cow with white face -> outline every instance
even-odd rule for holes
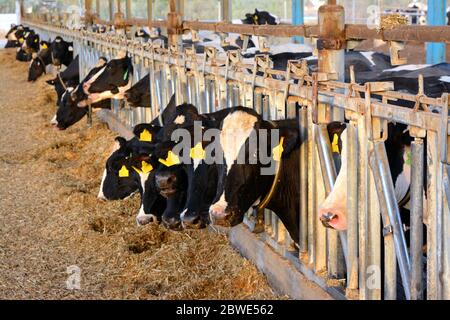
[[[83,86],[84,92],[88,95],[88,99],[79,102],[78,106],[83,107],[87,105],[89,101],[92,103],[107,99],[124,99],[126,91],[132,87],[133,68],[131,59],[126,52],[121,52],[116,59],[110,61],[88,81]]]
[[[332,190],[323,202],[319,205],[318,216],[323,225],[326,227],[338,230],[347,230],[347,182],[348,178],[347,157],[347,131],[341,129],[346,126],[340,123],[340,130],[335,132],[330,136],[330,140],[334,139],[334,133],[338,136],[339,145],[338,149],[341,155],[341,167]],[[388,138],[385,142],[385,146],[391,174],[394,185],[395,195],[398,203],[404,203],[408,196],[411,178],[411,160],[410,145],[412,140],[408,133],[406,125],[398,124],[388,123]]]
[[[215,200],[209,209],[210,218],[212,223],[226,226],[233,226],[242,222],[245,212],[265,198],[274,182],[276,162],[281,158],[281,162],[279,166],[279,179],[276,190],[266,207],[276,213],[286,227],[294,241],[298,242],[299,217],[298,213],[299,195],[298,167],[300,142],[299,137],[298,124],[296,120],[265,121],[252,109],[241,107],[235,107],[222,123],[220,138],[220,144],[224,155],[223,164],[218,164],[218,185]]]

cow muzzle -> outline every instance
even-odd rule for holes
[[[206,227],[209,223],[208,214],[206,213],[203,214],[199,213],[186,211],[186,212],[181,215],[181,220],[184,227],[188,229],[201,229]]]
[[[327,228],[334,229],[340,231],[346,230],[347,228],[347,223],[346,218],[344,213],[337,210],[333,210],[321,209],[319,211],[319,219],[323,226]]]

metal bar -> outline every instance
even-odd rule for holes
[[[358,133],[356,121],[351,120],[347,127],[347,151],[342,150],[342,156],[344,156],[344,152],[346,152],[347,160],[347,173],[348,177],[347,184],[347,217],[348,221],[347,238],[348,245],[347,254],[347,288],[350,290],[358,290],[358,190],[359,182],[358,178],[360,169],[358,163]],[[342,170],[346,168],[341,168]]]
[[[370,163],[377,188],[376,188],[381,208],[384,225],[384,233],[387,235],[391,233],[393,234],[397,260],[402,278],[402,282],[405,292],[406,298],[409,300],[411,296],[410,291],[410,275],[411,265],[407,249],[405,237],[403,232],[399,210],[395,196],[394,187],[390,173],[384,142],[377,142],[379,141],[373,143],[373,150]]]
[[[430,26],[444,26],[446,23],[446,1],[440,0],[427,0],[427,24]],[[436,41],[426,43],[426,63],[431,64],[436,64],[441,63],[446,61],[446,48],[445,43],[438,43]],[[446,38],[447,42],[449,42],[449,38]]]
[[[299,129],[301,143],[300,148],[300,253],[306,253],[308,249],[308,135],[307,108],[303,106],[299,110],[300,131]]]
[[[151,23],[153,20],[153,10],[154,0],[147,0],[147,23]]]
[[[438,247],[440,240],[441,228],[440,219],[441,215],[438,208],[439,189],[438,191],[439,160],[439,156],[438,152],[439,148],[439,144],[438,133],[429,131],[427,133],[427,175],[428,179],[427,184],[427,245],[427,300],[436,300],[440,298],[440,280],[439,282],[440,265]]]
[[[411,195],[411,204],[410,235],[411,275],[411,282],[410,286],[411,294],[411,299],[415,300],[419,300],[423,299],[423,287],[422,280],[423,268],[422,264],[423,250],[423,195],[424,191],[423,186],[424,160],[424,146],[423,139],[415,138],[411,145],[411,187],[410,191]]]
[[[132,17],[132,5],[131,0],[126,0],[126,19],[131,19]]]
[[[108,22],[112,23],[114,19],[114,2],[113,0],[109,0],[109,17],[110,21]]]

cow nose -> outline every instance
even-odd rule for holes
[[[176,182],[176,175],[172,173],[161,173],[163,174],[158,174],[155,179],[156,181],[157,186],[160,190],[173,188]]]
[[[186,228],[197,229],[202,227],[202,221],[200,215],[196,213],[188,213],[186,212],[182,217],[182,222],[183,224]]]
[[[336,218],[336,217],[337,216],[330,212],[328,212],[326,213],[321,215],[319,219],[324,227],[334,229],[334,228],[331,224],[332,220]]]
[[[174,216],[166,217],[163,216],[162,220],[165,227],[172,230],[181,230],[182,228],[181,224],[181,220],[177,217]]]
[[[157,217],[151,214],[146,214],[144,215],[138,215],[136,219],[136,221],[138,226],[142,226],[151,223],[156,223],[157,221]]]

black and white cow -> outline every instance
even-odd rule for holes
[[[62,37],[58,36],[53,40],[50,47],[51,49],[52,61],[53,65],[57,66],[61,66],[62,65],[67,66],[72,62],[73,58],[73,42],[69,42],[65,41]]]
[[[27,27],[22,26],[24,25],[12,25],[11,28],[6,35],[7,41],[5,48],[21,47],[24,42],[23,34],[26,32],[31,30]]]
[[[299,183],[298,179],[299,171],[298,165],[300,141],[297,120],[264,121],[253,109],[241,107],[234,107],[231,112],[222,122],[220,137],[220,143],[224,157],[222,163],[217,164],[218,168],[218,187],[214,202],[209,209],[210,216],[212,223],[227,226],[233,226],[242,222],[245,212],[258,203],[267,195],[273,183],[275,172],[268,169],[272,165],[263,160],[262,154],[271,155],[273,149],[279,146],[282,136],[283,140],[279,181],[277,188],[272,198],[266,207],[275,212],[286,227],[292,239],[298,243],[299,215],[298,211],[299,199]],[[250,138],[253,133],[257,139],[256,149],[249,148]],[[267,133],[265,140],[259,135],[265,129]],[[271,141],[277,138],[276,133],[278,133],[278,139],[273,146]],[[267,174],[262,174],[264,169],[268,170]],[[236,161],[239,159],[249,159],[246,161]]]
[[[106,58],[100,58],[97,64],[81,82],[72,87],[65,87],[65,91],[62,96],[54,120],[51,122],[56,125],[58,129],[64,130],[81,120],[88,112],[88,106],[79,107],[79,102],[83,100],[86,96],[83,90],[83,85],[88,81],[100,70],[106,66]],[[111,105],[111,99],[107,99],[96,102],[91,105],[93,109],[110,109]]]
[[[279,19],[275,16],[266,11],[261,11],[255,8],[255,12],[253,13],[247,13],[245,19],[242,19],[242,23],[245,24],[263,25],[267,24],[271,25],[275,25],[279,24]]]

